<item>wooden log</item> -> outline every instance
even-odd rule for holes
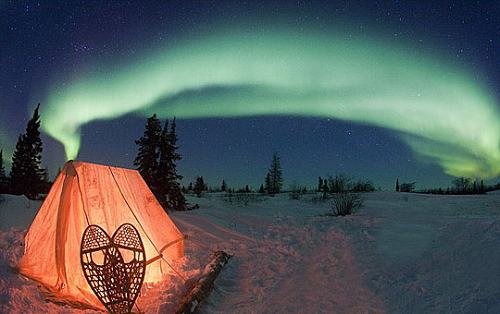
[[[201,304],[209,295],[213,288],[214,282],[221,270],[228,262],[231,256],[223,251],[216,251],[213,255],[212,259],[210,261],[205,267],[201,276],[190,291],[183,300],[175,314],[186,314],[197,313]]]

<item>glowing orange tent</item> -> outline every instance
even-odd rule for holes
[[[29,229],[25,239],[25,252],[18,266],[20,273],[42,284],[57,298],[71,302],[78,302],[95,307],[104,308],[92,291],[83,274],[80,262],[80,247],[84,231],[89,224],[100,225],[110,236],[121,224],[130,223],[136,227],[144,244],[146,258],[149,262],[146,268],[144,282],[157,282],[164,279],[163,272],[168,269],[167,262],[184,255],[183,236],[158,202],[138,172],[139,171],[75,161],[68,161],[55,181],[48,195]]]

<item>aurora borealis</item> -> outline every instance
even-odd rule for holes
[[[442,64],[439,59],[426,58],[400,48],[367,41],[355,42],[333,36],[306,34],[299,36],[287,33],[274,33],[258,36],[246,33],[229,35],[223,33],[192,40],[176,49],[165,49],[134,64],[116,70],[82,77],[56,93],[51,91],[47,102],[45,131],[64,144],[68,160],[76,158],[80,143],[79,127],[93,120],[116,118],[133,111],[148,116],[156,112],[162,117],[175,116],[179,118],[234,117],[264,115],[283,115],[327,117],[374,125],[403,133],[401,138],[419,154],[436,162],[449,174],[457,176],[469,176],[494,177],[500,173],[500,116],[493,98],[487,89],[462,70]]]
[[[345,10],[346,18],[329,16],[336,4],[325,5],[313,4],[305,14],[291,5],[275,19],[266,14],[246,16],[245,9],[234,5],[229,9],[213,4],[217,9],[232,12],[239,19],[196,15],[193,7],[175,9],[193,18],[188,27],[170,26],[166,30],[153,25],[150,29],[167,32],[170,40],[162,42],[133,38],[142,44],[133,54],[123,56],[114,51],[104,56],[86,57],[62,72],[60,65],[49,70],[43,88],[37,88],[27,99],[42,102],[43,132],[63,145],[67,160],[77,158],[82,144],[81,135],[82,129],[97,122],[116,121],[128,116],[138,117],[141,121],[155,112],[163,119],[175,116],[181,121],[203,121],[208,118],[235,118],[242,119],[274,116],[281,117],[333,119],[331,123],[338,121],[384,129],[410,148],[418,162],[437,165],[446,175],[478,177],[488,179],[500,177],[500,113],[496,83],[480,68],[452,59],[439,47],[439,38],[424,43],[410,37],[395,41],[393,28],[385,29],[371,19],[369,9],[360,9],[364,15],[362,32],[353,17],[358,9]],[[297,22],[298,18],[311,15],[311,11],[318,13],[311,22]],[[165,16],[176,21],[178,11],[166,11]],[[128,38],[113,30],[112,38]],[[320,19],[332,21],[318,27]],[[193,31],[197,24],[205,26]],[[149,34],[145,24],[143,34]],[[0,140],[7,143],[5,134]],[[464,36],[459,30],[454,30],[460,36]]]

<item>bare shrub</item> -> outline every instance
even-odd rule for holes
[[[347,192],[342,192],[336,193],[333,195],[332,214],[335,216],[344,216],[349,215],[353,213],[359,209],[362,205],[362,200],[359,194]]]
[[[375,191],[375,188],[372,182],[368,180],[359,180],[356,182],[352,184],[351,190],[354,192],[371,192]]]
[[[289,199],[294,200],[298,200],[302,197],[301,196],[307,193],[307,188],[302,186],[300,186],[295,183],[293,183],[289,188]]]
[[[223,200],[231,204],[234,204],[240,206],[247,206],[252,203],[255,203],[264,201],[268,198],[261,194],[253,193],[227,193],[226,195],[222,197]]]
[[[415,189],[415,182],[411,182],[413,183],[402,183],[400,186],[400,191],[403,192],[413,192]]]
[[[350,178],[343,174],[338,174],[333,177],[329,176],[328,180],[328,184],[327,188],[329,192],[336,193],[338,193],[350,190],[351,188],[352,183]]]

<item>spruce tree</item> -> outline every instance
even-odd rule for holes
[[[181,190],[179,181],[184,177],[177,173],[177,162],[181,160],[182,156],[178,152],[179,147],[177,143],[178,139],[176,131],[176,120],[174,116],[170,130],[169,136],[172,154],[172,161],[171,159],[172,169],[171,193],[169,196],[170,201],[174,209],[179,210],[186,210],[186,200],[184,195]]]
[[[16,146],[14,153],[12,157],[12,163],[10,175],[11,179],[10,185],[11,193],[16,194],[23,194],[22,188],[23,188],[27,170],[26,169],[28,163],[27,160],[27,148],[25,142],[24,135],[20,134],[17,141]]]
[[[168,119],[166,122],[160,137],[159,160],[157,174],[157,188],[159,192],[159,198],[165,207],[177,210],[186,210],[186,201],[181,189],[179,182],[183,177],[177,174],[176,165],[177,161],[181,160],[181,155],[177,152],[178,146],[177,147],[176,122],[174,118],[169,130],[168,127]]]
[[[0,194],[3,194],[7,192],[7,179],[3,162],[3,150],[0,150]]]
[[[268,193],[270,193],[271,189],[271,181],[269,171],[266,175],[265,180],[265,191]]]
[[[157,189],[157,184],[156,175],[158,167],[159,151],[161,132],[162,134],[161,124],[155,114],[147,119],[144,134],[140,139],[134,142],[139,146],[139,150],[134,162],[134,164],[156,197],[159,197]]]
[[[168,133],[168,120],[166,120],[162,131],[160,136],[159,147],[159,157],[158,166],[155,170],[155,188],[157,191],[157,198],[160,203],[165,209],[168,208],[167,200],[167,196],[170,191],[169,183],[171,179],[171,162],[170,160],[171,156],[169,140]]]
[[[199,197],[200,197],[203,191],[206,190],[206,186],[204,182],[204,180],[202,176],[200,176],[196,178],[196,181],[193,189],[198,198]]]
[[[280,158],[277,153],[274,153],[272,159],[271,166],[268,173],[269,177],[269,186],[268,193],[272,195],[280,193],[283,183],[281,165]]]
[[[264,185],[262,183],[259,190],[259,193],[263,194],[264,193],[265,193]]]
[[[154,113],[147,121],[144,134],[140,139],[135,141],[139,148],[138,154],[134,162],[142,176],[162,206],[166,209],[186,210],[186,202],[180,186],[179,181],[183,177],[177,174],[176,163],[181,157],[177,150],[177,139],[175,118],[169,130],[168,119],[163,129],[159,120]]]
[[[45,189],[47,174],[46,170],[41,167],[42,151],[43,151],[39,128],[40,128],[40,118],[39,111],[40,103],[34,111],[32,118],[28,122],[26,132],[19,136],[15,151],[12,158],[11,179],[11,189],[14,194],[23,194],[31,198],[35,197]]]
[[[327,198],[327,194],[329,191],[327,179],[325,179],[323,180],[322,189],[322,197],[325,201]]]
[[[224,180],[222,180],[221,189],[222,192],[225,192],[227,188],[227,186]]]
[[[399,192],[400,190],[399,181],[397,177],[396,183],[396,187],[395,188],[396,192]]]

